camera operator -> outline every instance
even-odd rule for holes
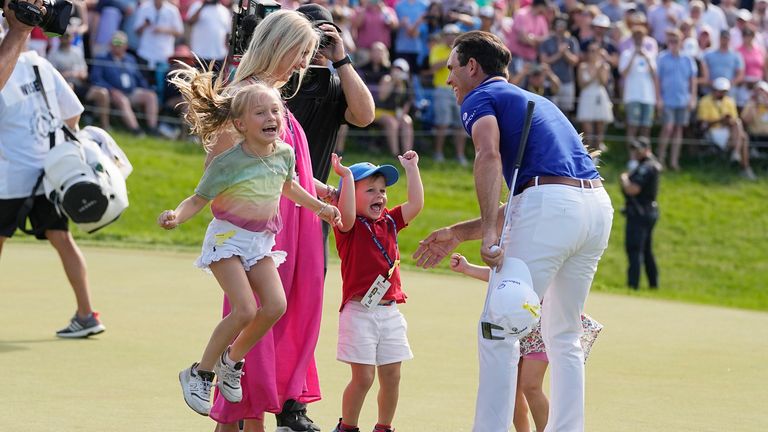
[[[34,27],[25,24],[17,20],[15,12],[9,8],[10,0],[6,0],[3,4],[3,14],[8,24],[9,30],[0,44],[0,90],[4,87],[12,73],[20,55],[25,49],[27,40]],[[22,2],[26,1],[40,8],[44,14],[43,0],[17,0]]]
[[[330,157],[335,150],[337,135],[341,125],[349,123],[363,128],[373,121],[375,112],[373,97],[365,84],[352,66],[350,58],[346,55],[338,26],[334,25],[331,13],[325,7],[315,4],[306,4],[296,10],[306,15],[315,26],[324,32],[320,48],[312,59],[312,67],[307,73],[297,94],[287,101],[289,108],[302,126],[308,139],[312,167],[319,198],[332,199],[336,189],[326,185],[331,168]],[[289,399],[283,406],[283,411],[277,415],[279,423],[297,432],[311,430],[312,423],[306,416],[306,405]],[[325,269],[327,272],[329,226],[324,222],[322,226],[324,241]],[[327,66],[330,60],[336,72],[330,74]]]
[[[91,307],[90,301],[85,259],[69,231],[67,218],[59,215],[54,206],[36,185],[52,143],[63,138],[62,124],[76,129],[83,107],[73,91],[59,72],[46,60],[33,51],[27,51],[19,56],[5,86],[0,93],[0,251],[7,240],[15,234],[20,213],[30,195],[35,194],[28,216],[37,239],[42,240],[47,239],[57,251],[76,298],[77,310],[69,325],[57,332],[57,336],[65,338],[82,338],[104,331],[104,327]]]

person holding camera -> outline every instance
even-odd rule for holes
[[[10,8],[11,0],[3,1],[3,16],[5,17],[8,27],[8,31],[0,44],[0,90],[4,87],[11,75],[21,54],[25,50],[27,40],[34,27],[18,20],[16,16],[16,12]],[[27,2],[39,8],[44,15],[45,11],[43,5],[43,0],[12,0],[15,2]]]
[[[49,62],[31,50],[20,55],[6,84],[0,92],[0,253],[5,242],[12,237],[19,224],[19,215],[29,197],[34,200],[28,215],[34,235],[39,240],[47,239],[57,252],[76,298],[77,310],[69,325],[56,333],[60,338],[82,338],[103,332],[105,328],[91,306],[85,259],[68,229],[68,219],[60,215],[52,203],[46,199],[38,180],[42,172],[45,157],[52,146],[63,139],[62,125],[76,130],[83,107],[74,92],[61,75]]]
[[[658,289],[658,271],[652,248],[652,236],[654,228],[659,216],[659,211],[656,199],[658,194],[660,175],[662,167],[652,153],[650,143],[646,137],[639,137],[629,141],[630,157],[638,163],[633,169],[620,175],[620,184],[626,203],[623,212],[626,217],[625,242],[625,247],[629,263],[627,275],[627,281],[629,288],[637,290],[639,286],[640,271],[644,263],[650,289]]]

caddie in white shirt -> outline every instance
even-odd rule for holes
[[[69,231],[67,218],[59,215],[53,205],[45,198],[42,187],[33,190],[42,171],[45,157],[50,148],[50,134],[54,133],[58,142],[63,139],[62,124],[76,130],[83,107],[70,87],[58,71],[46,60],[31,50],[21,55],[8,81],[0,93],[0,253],[5,242],[16,232],[18,215],[26,199],[34,194],[34,203],[29,214],[29,219],[37,239],[47,239],[57,251],[76,297],[77,311],[67,327],[57,332],[57,336],[69,338],[87,337],[104,331],[104,327],[91,307],[85,260]],[[36,77],[34,66],[38,67],[40,79]]]

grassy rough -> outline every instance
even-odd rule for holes
[[[653,297],[768,311],[768,252],[768,217],[765,213],[768,191],[765,171],[758,170],[759,182],[746,182],[740,178],[735,167],[727,167],[722,160],[688,159],[685,172],[664,174],[659,198],[662,214],[654,239],[661,275],[661,289],[657,292],[643,291],[628,293],[636,296]],[[115,134],[134,166],[134,172],[128,180],[131,206],[117,223],[93,235],[77,234],[77,239],[131,247],[173,249],[195,249],[199,246],[211,213],[206,210],[176,230],[165,232],[156,226],[155,219],[163,209],[172,208],[192,192],[201,175],[204,154],[201,148],[192,144],[135,138],[128,135]],[[413,265],[410,256],[418,244],[432,229],[479,215],[471,170],[452,163],[437,165],[430,162],[427,152],[423,152],[421,165],[426,197],[425,210],[399,238],[405,265]],[[624,204],[616,181],[626,156],[622,151],[612,150],[602,162],[601,173],[607,179],[606,186],[617,209],[610,244],[603,258],[594,286],[596,290],[627,294],[625,286],[626,259],[623,248],[624,219],[617,211]],[[387,156],[348,152],[344,161],[349,164],[366,160],[376,163],[400,164]],[[390,204],[402,203],[406,194],[405,182],[401,181],[389,189]],[[478,242],[469,242],[458,249],[474,261],[478,261]]]

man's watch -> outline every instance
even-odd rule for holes
[[[347,54],[345,57],[338,61],[332,63],[333,69],[337,69],[347,64],[351,64],[353,62],[352,61],[351,57]]]

